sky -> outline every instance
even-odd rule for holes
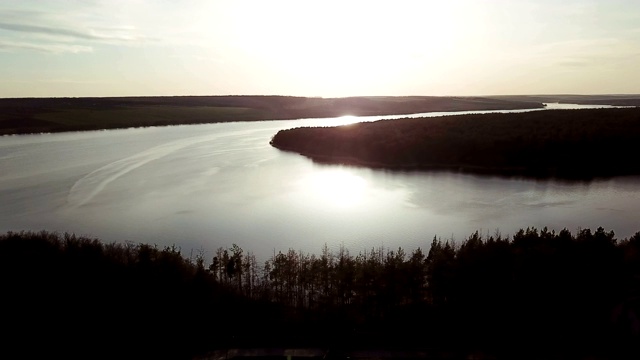
[[[442,96],[519,95],[526,94],[640,94],[640,0],[415,0],[364,1],[350,0],[183,0],[92,0],[62,1],[0,0],[0,97],[78,97],[208,95],[283,95],[328,97],[429,95]]]

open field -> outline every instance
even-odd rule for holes
[[[92,130],[137,127],[224,122],[333,117],[347,115],[357,116],[407,114],[436,111],[488,110],[538,108],[542,107],[541,102],[482,98],[478,97],[375,97],[317,98],[275,96],[185,96],[181,97],[133,97],[111,98],[42,98],[0,99],[0,134],[16,134]]]

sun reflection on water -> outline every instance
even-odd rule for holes
[[[349,125],[363,121],[364,120],[360,117],[349,115],[339,117],[319,119],[322,126],[338,126]]]
[[[330,205],[338,207],[355,207],[363,201],[368,184],[365,179],[345,169],[339,168],[329,168],[319,171],[315,171],[311,174],[303,179],[301,183],[312,196],[314,200],[324,205]]]

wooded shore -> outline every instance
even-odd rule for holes
[[[509,176],[579,179],[640,174],[640,163],[634,160],[636,144],[640,143],[640,108],[626,108],[533,111],[521,113],[498,113],[384,120],[334,127],[303,127],[278,131],[270,143],[278,149],[299,153],[320,162],[405,170],[446,170]]]
[[[102,98],[34,98],[0,99],[0,135],[112,129],[121,128],[242,121],[283,120],[293,119],[335,117],[347,115],[360,116],[409,114],[438,111],[493,110],[542,108],[542,103],[534,100],[508,99],[499,99],[483,97],[438,97],[432,96],[319,98],[284,96],[177,96],[173,97],[124,97]]]

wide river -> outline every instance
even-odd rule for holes
[[[45,230],[97,237],[106,242],[155,243],[160,247],[176,244],[186,257],[203,252],[209,260],[218,247],[231,247],[234,242],[263,260],[275,251],[293,249],[318,254],[325,243],[334,251],[342,244],[353,254],[376,247],[427,250],[434,236],[459,243],[476,230],[484,234],[512,235],[520,228],[545,226],[556,231],[566,228],[573,233],[582,228],[614,230],[620,240],[640,230],[640,177],[623,177],[587,182],[568,182],[482,176],[443,172],[404,172],[319,164],[299,155],[280,151],[268,145],[270,138],[280,129],[303,126],[330,125],[394,118],[378,116],[279,121],[245,122],[0,137],[0,231]],[[580,108],[589,106],[549,104],[548,108]],[[420,116],[444,115],[453,113],[427,113]]]

